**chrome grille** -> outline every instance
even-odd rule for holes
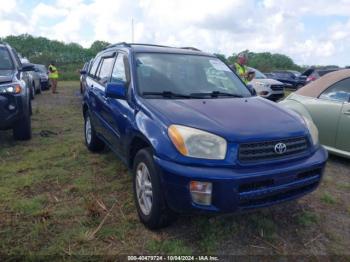
[[[271,85],[270,88],[275,91],[283,91],[284,90],[284,86],[282,85]]]
[[[239,149],[239,161],[243,163],[257,162],[259,161],[281,159],[291,157],[304,153],[308,148],[308,140],[304,137],[296,137],[298,138],[285,139],[270,141],[259,142],[247,143],[240,144]],[[275,147],[277,143],[282,143],[286,145],[286,151],[281,154],[275,153]]]

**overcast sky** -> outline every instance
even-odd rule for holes
[[[113,0],[46,0],[42,1],[32,0],[6,0],[1,2],[0,9],[0,36],[13,35],[27,33],[37,36],[42,36],[66,42],[76,42],[88,48],[94,40],[102,40],[110,42],[131,41],[131,18],[133,18],[135,31],[134,36],[135,42],[163,44],[177,46],[193,46],[212,53],[221,53],[228,55],[247,49],[256,52],[270,51],[287,54],[298,64],[327,64],[350,65],[350,0],[316,0],[312,1],[292,0]]]

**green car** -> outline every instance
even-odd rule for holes
[[[345,157],[350,159],[350,69],[345,69],[330,73],[307,85],[291,94],[284,100],[280,104],[312,120],[317,127],[319,132],[320,143],[331,153]]]

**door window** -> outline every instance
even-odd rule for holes
[[[350,100],[350,78],[346,78],[334,84],[321,94],[319,98],[329,100],[341,102],[349,102]]]
[[[103,58],[101,62],[101,64],[98,75],[97,79],[101,84],[105,85],[110,79],[112,68],[113,67],[114,57],[110,57],[106,58]]]
[[[98,67],[101,59],[100,57],[99,57],[95,59],[91,68],[89,72],[89,76],[94,77],[96,73]]]
[[[119,54],[116,60],[113,70],[112,75],[111,82],[124,82],[124,84],[127,80],[126,75],[125,65],[124,63],[125,55],[121,54]]]

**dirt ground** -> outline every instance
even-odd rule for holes
[[[317,259],[332,256],[350,261],[350,161],[339,157],[330,156],[322,184],[315,192],[297,201],[249,213],[217,216],[182,216],[171,227],[155,232],[147,230],[138,220],[132,196],[131,178],[127,170],[111,152],[107,150],[101,154],[91,154],[86,149],[83,140],[83,123],[81,111],[81,98],[78,93],[79,82],[61,82],[58,96],[48,92],[36,97],[33,103],[33,140],[26,142],[15,142],[10,131],[0,132],[0,255],[52,256],[58,258],[78,258],[94,256],[95,260],[105,259],[122,254],[131,255],[154,255],[158,254],[187,255],[221,255],[222,260],[229,260],[231,255],[262,255],[278,257],[285,256],[300,256]]]

